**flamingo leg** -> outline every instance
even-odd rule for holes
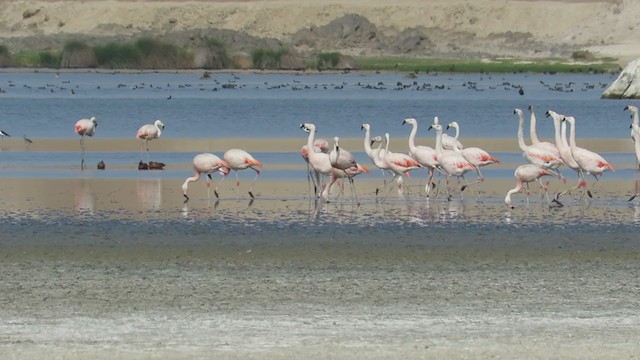
[[[211,174],[207,174],[206,179],[206,184],[208,197],[209,201],[211,197],[211,182],[212,178]]]
[[[260,174],[260,171],[256,169],[252,168],[256,173],[256,177],[255,175],[254,179],[251,184],[248,192],[251,198],[253,199],[255,198],[252,192],[253,187]]]
[[[214,191],[214,196],[215,194],[216,198],[219,198],[219,195],[217,189],[218,191],[218,186],[222,184],[222,183],[226,177],[227,176],[223,176],[219,182],[218,185],[215,186]]]
[[[81,148],[81,170],[84,170],[85,158],[85,149],[84,140],[84,136],[81,136],[80,142]]]
[[[351,185],[352,191],[355,199],[356,201],[356,203],[359,207],[360,203],[357,194],[354,179],[351,177],[348,178]]]
[[[480,167],[476,167],[477,179],[474,181],[470,183],[467,183],[466,180],[465,181],[466,184],[461,187],[461,191],[464,191],[467,187],[471,185],[478,184],[478,193],[479,195],[480,190],[480,186],[479,184],[483,182],[484,180],[484,178],[482,174],[481,175]]]
[[[435,170],[433,169],[435,168],[429,168],[428,173],[427,183],[425,186],[425,190],[427,197],[429,197],[431,189],[436,185],[432,183],[432,182]]]
[[[147,138],[146,137],[145,142],[147,155],[148,161],[150,161],[149,144],[149,139]]]

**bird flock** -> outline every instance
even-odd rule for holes
[[[435,148],[415,144],[419,122],[414,118],[407,118],[401,124],[411,126],[408,138],[409,154],[390,151],[390,134],[372,137],[371,125],[366,123],[360,125],[364,135],[364,151],[373,164],[385,174],[385,181],[375,190],[376,198],[382,192],[382,198],[386,197],[395,183],[399,197],[404,197],[404,178],[413,170],[426,169],[428,173],[425,189],[426,195],[430,197],[435,188],[438,197],[440,188],[434,181],[434,176],[444,177],[445,183],[444,192],[449,201],[452,197],[451,177],[465,183],[458,190],[461,199],[465,189],[474,184],[480,185],[484,180],[481,168],[501,161],[479,147],[464,147],[460,140],[461,126],[456,122],[450,122],[446,128],[455,130],[455,136],[446,135],[437,115],[427,129],[435,131]],[[597,181],[607,171],[614,171],[613,166],[599,154],[578,146],[576,140],[577,119],[549,110],[544,115],[553,120],[555,142],[540,141],[537,134],[537,118],[533,106],[528,106],[530,140],[528,145],[524,136],[525,118],[524,111],[517,108],[512,111],[518,118],[517,142],[527,163],[519,166],[515,170],[516,186],[507,192],[503,202],[512,209],[512,195],[522,191],[526,186],[528,200],[530,183],[538,181],[542,195],[550,206],[563,206],[560,197],[580,189],[580,199],[587,200],[593,196],[586,177],[590,175]],[[343,178],[349,182],[355,200],[359,204],[354,178],[361,173],[370,173],[367,167],[359,163],[351,152],[340,145],[340,137],[334,137],[332,147],[326,139],[316,138],[316,124],[303,122],[299,127],[307,133],[307,141],[299,151],[307,166],[309,189],[313,188],[314,197],[329,201],[332,187]],[[249,196],[254,200],[253,187],[259,176],[263,164],[246,151],[239,149],[229,149],[222,158],[210,153],[200,153],[193,158],[194,175],[185,179],[182,188],[185,203],[190,200],[187,194],[189,184],[199,180],[202,174],[206,174],[206,184],[210,198],[212,174],[218,173],[223,176],[222,181],[234,170],[236,177],[236,193],[239,188],[238,171],[248,169],[255,171],[255,176],[248,191]],[[573,186],[567,185],[566,189],[550,198],[548,194],[548,181],[543,183],[542,176],[557,176],[565,185],[569,182],[559,170],[566,167],[576,172],[579,181]],[[165,126],[161,120],[141,126],[135,136],[141,140],[141,159],[145,148],[149,158],[149,141],[160,138]],[[81,170],[85,165],[85,154],[84,138],[95,135],[98,123],[95,117],[76,121],[74,130],[81,138]],[[638,107],[629,104],[623,109],[631,113],[631,138],[635,145],[636,165],[640,167],[640,128]],[[140,160],[139,169],[163,168],[165,164],[149,161],[149,165]],[[468,172],[476,172],[477,179],[469,184],[465,177]],[[219,198],[217,185],[212,192]],[[97,168],[104,169],[106,165],[102,161]],[[636,193],[631,196],[630,202],[640,195]],[[391,180],[387,181],[386,174],[391,175]],[[2,136],[10,136],[2,131]]]
[[[586,177],[590,174],[597,181],[607,171],[614,171],[613,166],[599,154],[578,146],[576,142],[576,119],[550,110],[545,113],[546,118],[552,118],[555,132],[555,143],[542,141],[537,136],[537,120],[534,108],[529,105],[530,119],[530,140],[528,145],[524,137],[525,116],[523,110],[515,108],[513,112],[519,120],[517,135],[518,144],[527,163],[519,166],[515,170],[516,186],[507,192],[504,201],[507,206],[513,209],[511,196],[526,187],[528,200],[530,183],[536,181],[540,184],[541,194],[550,206],[562,206],[561,197],[576,190],[581,190],[580,199],[586,201],[593,196]],[[389,149],[390,139],[389,133],[379,136],[372,137],[370,124],[362,124],[361,128],[364,132],[364,151],[373,164],[384,173],[392,176],[391,181],[386,181],[376,189],[376,196],[386,187],[395,182],[399,196],[403,197],[403,178],[414,170],[423,168],[428,171],[425,192],[428,197],[438,187],[432,180],[437,173],[445,179],[445,192],[448,200],[452,198],[450,179],[454,177],[464,182],[459,191],[460,196],[469,185],[478,184],[485,181],[480,168],[501,162],[482,148],[474,147],[464,147],[460,141],[460,125],[456,122],[449,123],[446,129],[455,129],[455,137],[445,133],[438,117],[435,117],[427,130],[435,130],[435,147],[414,144],[418,131],[418,121],[412,117],[401,122],[412,127],[408,138],[409,154],[393,152]],[[355,199],[358,201],[353,177],[370,171],[358,162],[351,153],[339,145],[339,138],[335,136],[333,148],[325,139],[315,139],[316,125],[311,123],[304,123],[299,126],[308,133],[307,142],[301,149],[300,154],[307,163],[309,183],[313,183],[314,195],[328,202],[331,188],[338,179],[345,178],[350,182]],[[577,172],[578,182],[550,198],[548,194],[548,182],[541,181],[543,176],[557,176],[565,185],[569,181],[559,172],[563,166]],[[640,126],[638,122],[638,107],[630,105],[623,109],[632,113],[631,137],[635,144],[636,164],[640,164]],[[477,179],[469,184],[464,176],[469,172],[476,172]],[[330,181],[321,184],[322,176],[330,176]],[[640,195],[635,193],[628,201],[631,201]]]

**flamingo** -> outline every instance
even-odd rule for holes
[[[161,120],[157,120],[152,124],[145,124],[139,128],[136,134],[136,138],[143,140],[146,147],[147,154],[149,154],[149,146],[148,144],[150,140],[157,139],[161,136],[162,131],[165,126]],[[142,144],[141,146],[141,159],[142,157]]]
[[[357,169],[357,165],[355,157],[352,153],[345,149],[339,146],[339,137],[334,137],[334,146],[332,150],[329,154],[330,164],[331,162],[332,167],[341,170],[350,170],[354,173]]]
[[[456,133],[455,137],[452,137],[447,134],[443,133],[442,138],[442,144],[443,150],[448,150],[453,151],[456,146],[460,149],[462,149],[465,147],[457,140],[458,134]],[[433,124],[439,124],[439,119],[436,115],[433,120]]]
[[[598,154],[577,146],[575,136],[575,118],[570,116],[568,117],[564,117],[563,120],[569,122],[570,126],[569,144],[571,149],[572,155],[576,162],[581,167],[580,176],[582,180],[579,185],[579,187],[584,187],[588,196],[592,197],[590,190],[587,190],[587,184],[584,175],[585,172],[593,175],[596,180],[607,170],[614,170],[612,166],[604,158]]]
[[[546,148],[551,151],[558,152],[559,148],[554,144],[550,142],[546,142],[540,141],[537,134],[536,125],[537,122],[534,107],[530,105],[528,108],[531,114],[530,117],[530,134],[531,144],[541,146]]]
[[[240,170],[251,169],[255,171],[256,175],[249,189],[248,193],[252,199],[255,198],[252,192],[252,189],[257,179],[261,172],[256,168],[262,168],[263,166],[261,162],[255,159],[252,155],[245,151],[240,149],[230,149],[225,152],[223,156],[224,161],[227,163],[229,168],[235,172],[236,176],[236,189],[238,193],[239,185],[238,171]]]
[[[634,144],[637,163],[637,164],[640,164],[640,126],[638,124],[632,123],[632,129],[634,137]],[[633,200],[640,195],[640,194],[637,190],[638,188],[636,187],[636,193],[632,196],[630,197],[628,201],[632,201]],[[640,172],[640,165],[639,165],[638,169]]]
[[[633,105],[628,105],[622,110],[626,111],[630,111],[632,114],[632,124],[635,124],[636,126],[640,125],[638,107],[637,107]],[[635,141],[633,126],[631,128],[631,137],[632,141]]]
[[[551,117],[554,123],[555,137],[556,145],[560,153],[562,160],[566,166],[578,173],[579,179],[578,185],[572,188],[570,188],[556,195],[555,200],[566,193],[579,188],[581,183],[580,175],[581,169],[579,164],[575,160],[571,152],[571,149],[567,141],[566,132],[566,123],[562,121],[565,116],[550,110],[545,113],[545,117]]]
[[[85,154],[84,137],[85,135],[91,137],[94,135],[97,127],[97,122],[95,117],[91,117],[90,119],[81,119],[77,121],[74,128],[76,133],[81,136],[80,144],[81,146],[81,170],[85,169],[84,168],[85,160]]]
[[[481,167],[501,162],[498,159],[492,156],[486,151],[480,148],[476,147],[471,147],[460,149],[456,146],[454,147],[454,151],[460,154],[471,164],[475,167],[478,177],[476,183],[484,182],[484,178],[481,173],[480,168]],[[459,133],[459,127],[458,123],[454,121],[448,124],[447,129],[453,127],[456,131],[456,139]],[[464,191],[467,185],[462,187],[461,191]]]
[[[331,175],[333,168],[329,159],[329,155],[326,153],[320,153],[313,151],[309,151],[308,156],[309,164],[313,169],[315,171],[322,175]],[[313,148],[314,141],[316,128],[314,124],[310,123],[304,123],[300,125],[300,128],[309,133],[307,141],[307,148]]]
[[[382,144],[381,137],[379,137],[380,145],[378,149],[374,150],[371,147],[373,142],[371,138],[371,133],[370,126],[367,122],[361,125],[361,130],[365,130],[364,144],[364,148],[367,155],[372,161],[376,167],[382,171],[383,177],[385,177],[386,173],[386,164],[382,160],[380,155],[384,155],[385,150],[381,148]],[[387,185],[386,177],[384,179],[383,187]]]
[[[425,190],[428,197],[432,188],[435,184],[432,183],[435,169],[438,165],[437,151],[429,146],[415,146],[415,139],[417,132],[417,120],[413,118],[409,118],[404,120],[402,124],[408,124],[412,126],[409,138],[409,148],[410,150],[409,155],[415,159],[422,166],[428,169],[428,176],[427,183],[425,186]]]
[[[417,161],[407,154],[389,152],[389,134],[385,132],[385,136],[382,139],[382,143],[376,152],[376,156],[384,162],[385,168],[391,172],[395,177],[391,180],[396,182],[398,186],[398,194],[402,197],[404,196],[402,187],[403,183],[403,175],[408,174],[409,171],[420,168],[422,167]],[[386,150],[383,154],[381,151],[382,144]],[[380,189],[376,188],[376,196]]]
[[[314,193],[316,193],[319,185],[320,185],[320,173],[310,168],[308,156],[308,150],[309,148],[307,144],[306,144],[301,147],[300,153],[306,164],[307,168],[307,177],[309,188],[312,181],[314,185]],[[314,151],[317,152],[330,153],[329,144],[327,140],[320,138],[314,140],[313,147]]]
[[[5,131],[0,129],[0,138],[1,136],[4,140],[4,137],[11,137],[11,135],[10,135]]]
[[[553,170],[532,164],[527,164],[519,166],[514,173],[516,180],[516,187],[508,191],[504,201],[509,208],[513,209],[511,198],[512,194],[520,192],[524,184],[526,184],[527,190],[527,202],[528,204],[529,188],[529,183],[536,180],[539,180],[541,186],[544,190],[546,195],[546,187],[542,184],[541,177],[554,174]]]
[[[518,140],[518,144],[523,152],[523,156],[529,163],[543,167],[548,168],[556,169],[563,164],[558,150],[553,151],[541,145],[526,145],[524,141],[524,119],[522,110],[515,108],[514,113],[519,117]]]
[[[224,176],[228,175],[229,171],[229,167],[227,163],[214,154],[208,153],[203,153],[196,155],[193,159],[193,166],[195,173],[193,177],[188,177],[182,185],[183,195],[185,198],[185,204],[189,199],[187,192],[189,183],[199,180],[201,174],[206,174],[207,176],[206,182],[207,184],[208,197],[210,198],[210,180],[212,180],[211,174],[217,172]],[[214,189],[214,193],[217,199],[219,194]]]
[[[465,173],[471,170],[476,170],[476,167],[464,158],[461,154],[454,151],[448,152],[444,152],[442,145],[442,135],[443,131],[442,127],[439,123],[435,123],[430,126],[429,130],[433,128],[436,130],[436,150],[439,163],[439,167],[446,175],[446,184],[448,196],[448,200],[450,200],[451,196],[449,188],[449,178],[453,176],[464,179]],[[464,187],[460,190],[464,189]]]
[[[331,186],[339,179],[344,178],[348,178],[353,186],[352,178],[362,173],[369,173],[369,171],[366,167],[356,163],[355,171],[352,167],[346,170],[342,170],[335,168],[332,169],[332,174],[330,182],[324,188],[321,194],[322,199],[328,202],[329,200],[329,194]],[[357,203],[359,204],[359,201],[357,197],[357,193],[355,191],[355,187],[352,188]]]

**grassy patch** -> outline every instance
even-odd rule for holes
[[[525,61],[504,60],[498,61],[479,61],[473,60],[469,61],[441,59],[391,58],[357,58],[358,65],[361,70],[371,70],[388,71],[411,72],[415,73],[424,72],[469,73],[601,73],[618,70],[619,65],[611,61],[603,61],[591,64],[562,62],[556,59]]]
[[[281,57],[289,52],[285,49],[271,49],[259,48],[252,51],[251,56],[254,68],[263,69],[279,69],[281,64]]]

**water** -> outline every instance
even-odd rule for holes
[[[577,117],[579,137],[628,138],[628,113],[621,111],[629,100],[600,100],[600,94],[616,77],[612,75],[421,75],[411,80],[400,74],[214,74],[213,80],[201,80],[199,74],[148,73],[142,74],[93,74],[13,73],[0,75],[0,107],[3,113],[0,128],[14,135],[25,134],[32,138],[74,138],[73,125],[79,118],[95,116],[100,121],[96,136],[107,138],[132,138],[139,126],[159,118],[167,125],[162,137],[173,138],[257,137],[303,137],[298,126],[302,122],[315,122],[320,136],[361,137],[360,125],[364,122],[371,123],[374,133],[388,132],[393,136],[406,136],[407,130],[400,125],[404,118],[416,117],[422,125],[429,123],[435,115],[443,122],[458,121],[463,136],[484,137],[514,137],[517,129],[513,108],[526,109],[530,104],[537,108],[540,137],[552,138],[553,132],[551,122],[543,117],[547,109]],[[518,95],[519,86],[524,89],[524,96]]]

